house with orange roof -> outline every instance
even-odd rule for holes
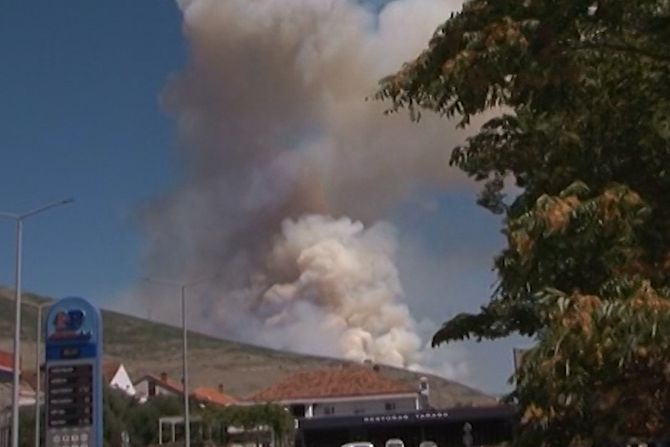
[[[14,362],[13,357],[13,353],[5,351],[0,351],[0,382],[11,381],[13,372],[13,366]]]
[[[224,392],[223,385],[219,385],[218,388],[198,387],[193,390],[191,397],[197,401],[204,404],[210,404],[223,407],[233,405],[239,401],[234,397]]]
[[[344,365],[340,367],[299,371],[288,376],[271,386],[251,396],[247,401],[251,403],[275,403],[289,407],[295,416],[307,418],[329,416],[376,414],[390,414],[418,410],[420,406],[418,390],[408,384],[390,379],[374,368],[356,365]]]
[[[142,401],[158,396],[179,396],[183,395],[183,388],[182,383],[169,377],[167,373],[163,372],[158,376],[148,374],[135,381],[133,385],[136,391],[135,396]]]
[[[4,351],[0,351],[0,411],[9,406],[11,402],[12,386],[12,381],[14,369],[14,361],[12,352]],[[33,405],[35,401],[35,393],[29,385],[24,379],[23,375],[23,371],[20,370],[19,406]]]
[[[148,373],[133,384],[136,394],[134,395],[142,401],[158,396],[183,396],[183,385],[170,377],[164,372],[157,376]],[[229,406],[237,403],[239,401],[235,397],[224,392],[222,384],[218,388],[202,387],[196,387],[189,395],[198,402],[205,404],[211,404],[219,406]]]

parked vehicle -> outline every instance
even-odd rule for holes
[[[359,441],[361,442],[352,442],[344,444],[340,447],[373,447],[375,446],[371,443],[369,442],[365,442]]]
[[[405,447],[404,443],[402,440],[394,438],[387,440],[385,444],[385,447]]]
[[[437,443],[436,443],[433,441],[422,441],[419,445],[419,447],[438,447]]]

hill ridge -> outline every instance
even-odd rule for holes
[[[283,351],[227,339],[189,330],[190,387],[202,386],[217,387],[220,383],[228,393],[241,397],[250,395],[274,383],[293,371],[310,368],[336,367],[353,363],[347,360]],[[181,328],[112,310],[101,309],[104,323],[103,328],[105,357],[123,363],[134,380],[148,373],[157,374],[164,372],[177,379],[181,378]],[[434,375],[410,371],[378,364],[380,372],[391,378],[418,385],[419,377],[426,376],[430,381],[432,406],[442,408],[464,405],[484,405],[496,403],[496,399],[468,386]],[[22,362],[27,370],[34,365],[37,310],[31,306],[25,304],[22,308]],[[13,290],[0,286],[0,349],[11,350],[11,341],[13,337]],[[44,302],[53,299],[25,292],[23,301]]]

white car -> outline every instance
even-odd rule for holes
[[[340,447],[374,447],[374,445],[372,443],[368,442],[351,442],[349,443],[344,444]]]
[[[419,447],[438,447],[437,443],[436,443],[433,441],[422,441],[419,445]]]
[[[386,447],[405,447],[404,443],[403,441],[399,439],[394,438],[386,441],[385,446]]]

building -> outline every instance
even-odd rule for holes
[[[11,381],[13,372],[13,353],[8,352],[0,350],[0,382]]]
[[[13,374],[14,368],[13,353],[5,351],[0,351],[0,410],[1,410],[11,405]],[[24,379],[25,372],[20,370],[19,406],[33,405],[35,401],[35,394],[29,382]]]
[[[183,396],[183,388],[181,383],[170,378],[164,371],[158,376],[150,374],[144,376],[134,383],[135,397],[143,402],[157,396]],[[222,383],[217,388],[203,387],[197,387],[188,395],[193,399],[203,404],[211,404],[221,406],[228,406],[238,403],[238,399],[224,392]]]
[[[5,351],[0,351],[0,447],[4,447],[10,445],[11,423],[11,409],[13,389],[13,376],[14,368],[13,353]],[[35,401],[35,393],[31,387],[21,378],[19,393],[19,406],[34,405]]]
[[[12,395],[13,356],[10,352],[0,351],[0,447],[8,446],[9,442],[9,438],[11,422],[11,412],[8,407],[11,405]]]
[[[123,391],[130,396],[135,396],[136,392],[135,388],[126,369],[122,363],[113,361],[105,361],[103,365],[103,377],[105,381],[111,388]]]
[[[495,399],[462,387],[456,387],[457,392],[464,394],[454,396],[450,399],[453,403],[446,409],[435,409],[431,407],[429,378],[421,377],[415,385],[391,379],[388,374],[383,374],[384,368],[370,365],[345,365],[335,368],[300,371],[253,395],[247,402],[258,403],[269,402],[287,406],[297,419],[296,447],[338,447],[346,443],[356,441],[371,442],[376,446],[383,446],[388,439],[402,439],[406,446],[416,446],[425,441],[431,441],[442,447],[451,447],[496,445],[513,439],[516,417],[515,408],[498,404]]]
[[[420,405],[418,388],[386,377],[374,368],[352,364],[333,368],[300,371],[286,377],[275,384],[255,394],[248,399],[247,403],[275,403],[289,407],[294,416],[309,418],[315,417],[378,414],[390,414],[409,411],[416,411]]]
[[[225,407],[238,403],[238,400],[234,397],[225,393],[221,383],[218,388],[198,387],[194,389],[190,396],[195,400],[203,404],[208,404]]]
[[[158,380],[155,376],[146,376],[137,383],[141,391],[137,394],[143,396],[143,401],[156,396],[178,395],[183,397],[183,390],[171,381],[164,372]],[[226,407],[238,403],[237,399],[225,393],[222,384],[218,388],[200,387],[195,388],[189,396],[203,406],[211,406]],[[163,416],[158,419],[159,444],[166,442],[173,444],[183,436],[184,418],[181,414],[176,416]],[[191,435],[198,443],[206,439],[211,440],[213,435],[212,423],[203,423],[202,419],[196,416],[190,416],[192,430]],[[218,428],[220,429],[224,426],[219,423]]]
[[[441,447],[488,446],[498,445],[513,439],[516,420],[515,408],[500,405],[484,407],[465,407],[442,410],[422,410],[391,414],[340,416],[325,418],[299,418],[296,439],[296,447],[339,447],[346,443],[355,441],[370,442],[377,446],[383,446],[388,439],[401,439],[406,446],[416,446],[425,441],[432,441]]]
[[[11,408],[7,407],[7,408],[0,409],[0,447],[6,447],[10,445],[11,431]]]
[[[133,384],[136,392],[135,396],[141,401],[145,401],[153,397],[160,396],[183,396],[183,387],[181,383],[170,378],[164,371],[158,376],[148,374],[135,381]]]

